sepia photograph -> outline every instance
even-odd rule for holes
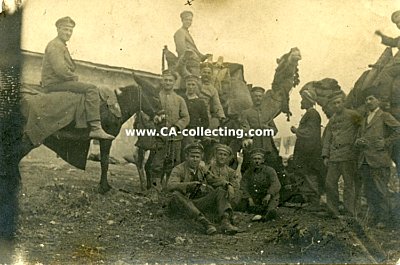
[[[400,265],[400,0],[102,0],[2,0],[0,7],[0,264],[383,264]]]

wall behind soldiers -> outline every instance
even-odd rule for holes
[[[390,20],[391,13],[400,8],[400,0],[338,0],[301,0],[295,1],[283,0],[234,0],[224,1],[194,0],[191,6],[185,5],[186,0],[132,0],[102,1],[100,6],[97,0],[76,0],[62,1],[37,0],[26,2],[22,47],[31,51],[43,52],[47,43],[56,36],[55,22],[59,17],[70,15],[77,23],[71,40],[68,46],[73,58],[159,73],[161,68],[161,48],[166,44],[174,51],[173,33],[181,26],[179,13],[187,8],[195,13],[193,24],[190,31],[200,51],[214,53],[214,59],[221,55],[228,61],[237,62],[244,65],[246,80],[250,83],[268,88],[272,81],[276,64],[276,59],[293,47],[299,47],[304,58],[300,62],[300,87],[309,81],[330,77],[337,79],[345,91],[349,91],[356,80],[369,64],[374,63],[384,48],[373,32],[378,29],[389,35],[398,36],[400,32]],[[303,112],[300,109],[300,99],[297,88],[292,94],[291,109],[294,114],[291,123],[287,123],[282,115],[276,121],[281,135],[290,135],[289,126],[298,122]]]

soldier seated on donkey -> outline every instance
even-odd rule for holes
[[[90,130],[89,137],[93,139],[98,139],[113,140],[115,137],[107,133],[102,128],[100,120],[100,97],[98,89],[96,86],[78,81],[78,77],[75,73],[76,67],[75,63],[71,57],[66,44],[70,39],[72,35],[75,22],[69,17],[64,17],[57,20],[55,24],[56,25],[58,34],[56,38],[49,42],[45,50],[42,66],[41,79],[41,84],[46,92],[56,92],[65,91],[85,95],[85,107],[86,119],[90,126]]]

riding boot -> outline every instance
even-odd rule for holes
[[[236,226],[232,225],[231,220],[231,214],[230,214],[227,212],[225,212],[222,218],[221,223],[221,228],[222,232],[229,235],[233,235],[237,233],[239,229]]]
[[[89,136],[91,139],[106,140],[114,140],[115,138],[115,137],[107,133],[103,130],[101,125],[100,120],[89,121],[90,127],[90,131]]]
[[[201,215],[197,218],[197,222],[201,223],[205,229],[207,235],[212,235],[216,233],[217,231],[217,230],[213,224],[203,215]]]

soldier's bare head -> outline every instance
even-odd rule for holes
[[[180,15],[182,23],[183,28],[184,28],[188,29],[192,24],[193,17],[193,13],[190,11],[183,11]]]

